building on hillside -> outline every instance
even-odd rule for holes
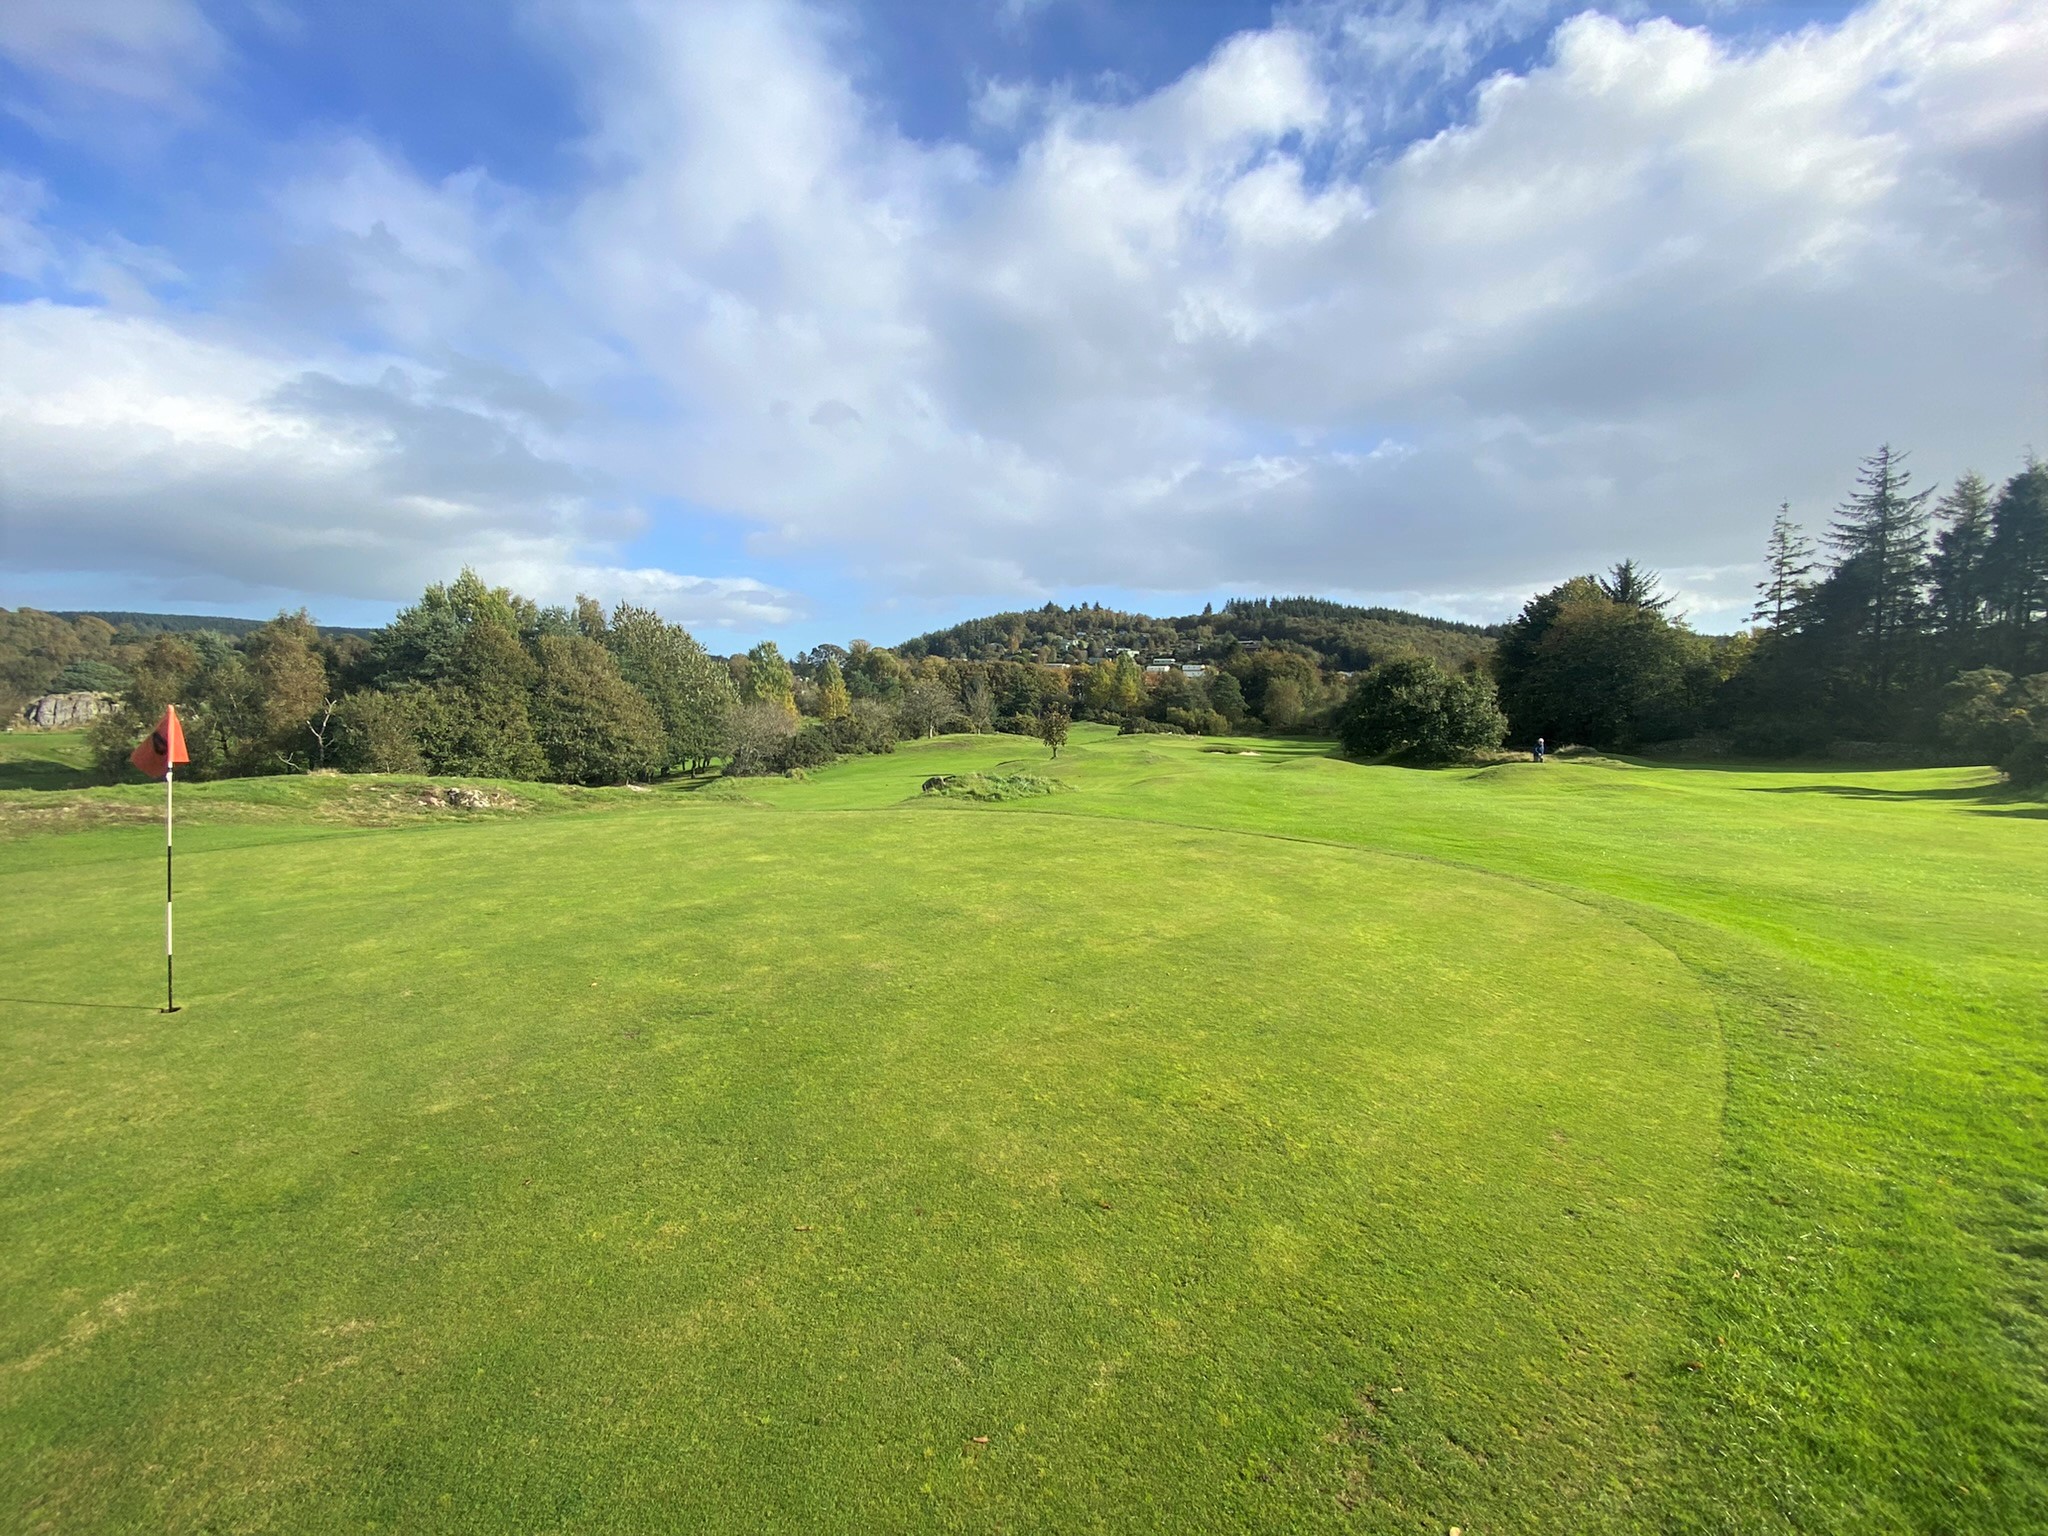
[[[1200,678],[1206,675],[1207,668],[1205,664],[1197,662],[1184,663],[1181,669],[1185,676],[1192,678]]]
[[[1175,658],[1170,656],[1155,656],[1147,664],[1144,670],[1149,674],[1163,674],[1179,670],[1179,665]]]

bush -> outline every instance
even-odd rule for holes
[[[1346,753],[1362,757],[1397,756],[1416,762],[1443,762],[1461,760],[1474,752],[1499,746],[1508,726],[1495,700],[1492,682],[1479,674],[1452,676],[1426,658],[1404,658],[1381,664],[1359,677],[1340,719],[1339,731]]]
[[[408,693],[384,693],[364,690],[347,695],[337,706],[333,723],[332,764],[344,771],[362,773],[417,773],[426,770]]]
[[[1179,724],[1153,720],[1138,716],[1124,718],[1119,728],[1119,735],[1154,734],[1188,734]]]
[[[892,754],[896,745],[894,713],[887,705],[873,699],[858,699],[852,701],[846,714],[827,721],[825,725],[833,751],[842,754]]]
[[[94,659],[78,659],[70,662],[49,681],[46,691],[52,693],[84,692],[118,694],[124,692],[130,686],[130,679],[126,673],[110,663]]]
[[[786,773],[824,766],[832,762],[836,756],[830,727],[818,720],[804,720],[794,734],[786,739],[777,757],[777,766]]]
[[[97,716],[88,727],[87,747],[98,771],[111,781],[121,778],[129,768],[130,754],[155,722],[145,723],[132,707],[124,703]]]
[[[924,792],[984,802],[1001,802],[1060,793],[1070,787],[1062,781],[1031,774],[1001,775],[967,774],[944,776]]]
[[[1195,709],[1169,708],[1162,713],[1164,722],[1192,735],[1219,735],[1229,733],[1229,724],[1225,717],[1215,709]]]
[[[2048,790],[2048,727],[2036,727],[2030,736],[2020,742],[2002,761],[2000,766],[2011,783],[2017,787],[2032,791]]]
[[[729,776],[756,776],[780,771],[782,754],[788,741],[797,731],[796,716],[789,710],[776,702],[757,702],[741,706],[731,717],[724,773]]]

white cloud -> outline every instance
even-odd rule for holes
[[[1003,157],[904,139],[839,60],[843,23],[791,5],[549,7],[536,32],[582,79],[590,125],[581,186],[543,198],[471,172],[429,181],[363,140],[326,141],[272,201],[277,250],[263,290],[209,321],[149,314],[133,292],[98,316],[6,309],[9,491],[40,558],[80,558],[23,487],[113,544],[144,504],[182,504],[207,531],[174,546],[138,538],[123,559],[385,594],[467,559],[541,583],[564,573],[769,625],[798,602],[756,583],[637,573],[615,555],[667,496],[741,519],[760,554],[830,558],[870,592],[1039,596],[1076,587],[1401,592],[1462,609],[1629,553],[1675,571],[1709,620],[1739,613],[1747,563],[1780,499],[1817,522],[1878,440],[1913,446],[1926,474],[2008,468],[2042,418],[2048,321],[2039,187],[2048,132],[2048,15],[2020,0],[1882,0],[1838,23],[1735,45],[1661,19],[1569,18],[1524,72],[1471,79],[1494,48],[1552,25],[1541,0],[1299,8],[1150,95],[1099,100],[1021,83],[983,89],[982,124],[1019,136]],[[0,186],[0,266],[82,269],[46,235],[32,193]],[[33,345],[75,347],[79,387],[39,404],[22,383]],[[1414,143],[1399,134],[1451,103],[1450,125]]]
[[[400,603],[465,563],[547,601],[565,601],[581,590],[606,599],[629,597],[695,623],[742,629],[786,621],[796,610],[789,596],[752,579],[707,579],[591,561],[642,526],[641,515],[610,500],[600,480],[528,441],[525,414],[478,405],[472,369],[432,375],[393,366],[344,376],[148,317],[37,302],[0,308],[0,556],[19,574],[94,571],[206,601],[260,601],[281,591]]]
[[[0,57],[20,71],[26,88],[7,102],[8,111],[45,131],[71,136],[90,120],[143,108],[176,118],[191,118],[203,109],[201,91],[228,61],[226,42],[191,0],[11,0],[0,8]]]

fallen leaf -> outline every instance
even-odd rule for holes
[[[1698,1361],[1687,1361],[1685,1364],[1685,1369],[1695,1372],[1703,1371],[1704,1367],[1702,1363]]]
[[[813,1224],[799,1224],[795,1226],[794,1230],[801,1232],[808,1232],[814,1230]]]
[[[972,1437],[972,1443],[979,1445],[987,1445],[990,1441],[990,1437],[985,1434],[980,1436]]]

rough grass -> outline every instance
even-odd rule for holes
[[[1044,774],[1046,754],[1012,738],[953,738],[720,797],[702,787],[529,796],[504,812],[394,811],[385,827],[337,810],[380,785],[295,780],[202,787],[180,841],[183,1014],[156,1016],[155,829],[114,821],[0,844],[1,945],[0,1522],[26,1530],[1167,1528],[1408,1531],[2020,1531],[2048,1521],[2043,1280],[2048,1251],[2048,850],[2041,804],[2003,797],[1981,772],[1748,771],[1580,762],[1420,772],[1342,764],[1314,744],[1124,738],[1079,728],[1057,771],[1086,793],[951,807],[917,793],[931,773]]]
[[[944,781],[928,793],[939,796],[988,803],[996,803],[1036,798],[1062,792],[1071,787],[1062,780],[1030,773],[991,774],[985,773],[946,775]]]

